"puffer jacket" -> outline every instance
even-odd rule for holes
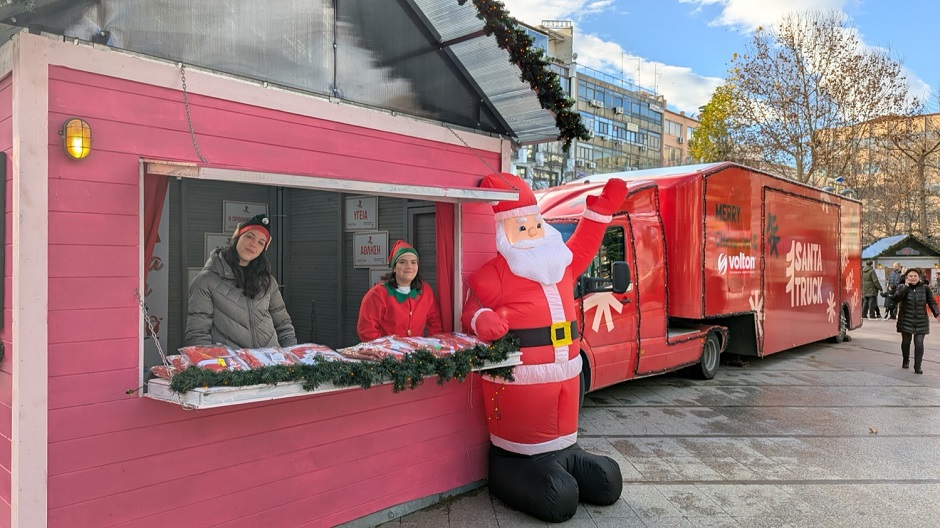
[[[894,292],[897,287],[902,281],[902,276],[899,270],[892,270],[887,280],[887,288],[889,292]]]
[[[862,267],[861,277],[862,297],[872,297],[877,295],[882,289],[882,287],[877,276],[875,269],[870,265],[866,265]]]
[[[897,332],[902,332],[916,334],[928,334],[930,330],[930,320],[927,315],[926,309],[928,305],[935,318],[940,314],[940,309],[929,286],[921,281],[910,287],[905,284],[899,284],[893,297],[899,308],[897,319]]]
[[[201,345],[220,344],[233,348],[258,348],[296,345],[297,341],[292,323],[276,281],[273,276],[267,291],[252,299],[247,297],[236,287],[234,274],[230,266],[220,256],[219,249],[214,249],[202,270],[193,280],[190,289],[187,324],[184,340],[185,345]]]

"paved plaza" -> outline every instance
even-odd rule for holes
[[[624,488],[620,501],[609,507],[582,505],[575,516],[562,527],[936,527],[940,521],[940,324],[933,324],[921,376],[900,368],[899,336],[892,321],[866,320],[863,328],[851,332],[852,340],[841,344],[816,343],[737,366],[723,365],[714,381],[694,381],[677,374],[623,383],[588,395],[580,419],[579,443],[584,449],[614,457],[623,471]],[[491,497],[485,486],[383,524],[382,528],[499,527],[548,526],[536,519],[513,510]]]

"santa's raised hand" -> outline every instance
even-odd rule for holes
[[[611,178],[605,185],[600,195],[598,196],[591,195],[586,198],[587,211],[592,212],[609,217],[619,210],[625,199],[627,193],[626,184],[623,180],[616,178]]]

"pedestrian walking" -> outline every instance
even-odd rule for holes
[[[862,317],[871,319],[876,317],[880,318],[880,311],[878,307],[877,298],[878,293],[883,290],[871,260],[867,260],[862,269],[861,279],[862,295],[863,299],[862,308]]]
[[[921,278],[919,271],[915,269],[910,269],[905,276],[905,282],[898,286],[893,298],[897,303],[899,310],[897,318],[897,330],[902,336],[901,348],[902,356],[902,368],[909,368],[910,362],[910,346],[913,339],[914,345],[914,373],[923,374],[922,363],[924,352],[924,337],[930,330],[930,322],[925,311],[928,307],[935,318],[940,322],[940,309],[931,289]]]
[[[901,266],[898,262],[894,262],[890,273],[887,278],[887,285],[886,290],[884,293],[885,301],[884,305],[885,309],[885,318],[893,320],[896,319],[897,310],[897,306],[893,298],[893,296],[898,286],[902,280],[903,274]]]

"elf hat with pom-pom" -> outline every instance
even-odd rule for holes
[[[266,238],[265,250],[269,247],[272,240],[269,228],[270,224],[270,219],[264,214],[259,214],[239,224],[232,237],[233,240],[248,231],[257,231],[263,234]]]
[[[416,256],[418,256],[418,251],[406,242],[402,240],[398,240],[393,246],[389,258],[389,265],[394,267],[397,260],[400,256],[406,253],[412,253]]]
[[[539,214],[539,210],[534,193],[526,182],[514,174],[506,173],[493,173],[484,177],[479,186],[488,189],[518,191],[520,197],[515,201],[500,201],[493,205],[496,221],[501,221],[510,218]]]

